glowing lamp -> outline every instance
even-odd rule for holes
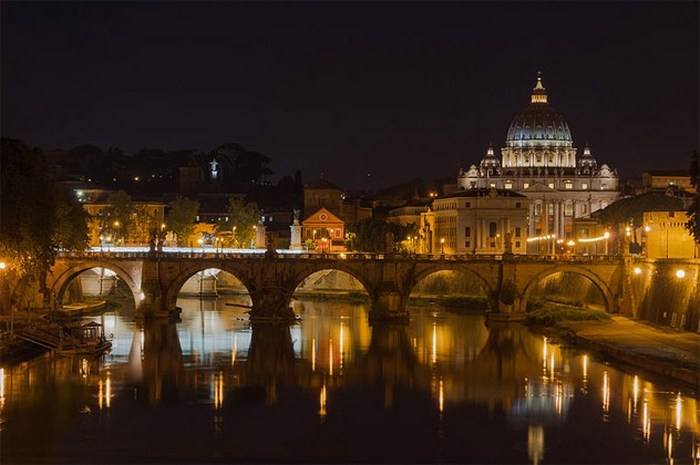
[[[639,267],[635,267],[633,271],[633,272],[637,275],[641,274],[642,270]]]
[[[675,274],[677,278],[681,279],[685,277],[686,274],[684,270],[680,269],[678,269]]]

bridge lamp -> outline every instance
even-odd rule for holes
[[[675,274],[677,278],[681,279],[685,277],[686,275],[685,271],[682,269],[678,269]]]
[[[0,270],[1,270],[5,269],[7,265],[6,264],[4,261],[0,261]]]
[[[204,251],[203,240],[202,238],[199,238],[197,241],[200,246],[201,248],[202,246],[202,251]]]
[[[644,231],[647,232],[651,231],[652,228],[651,227],[647,225],[647,226],[644,227]]]
[[[634,274],[637,275],[641,274],[642,271],[641,268],[637,267],[636,266],[633,270]]]
[[[444,247],[445,239],[443,238],[440,239],[441,249],[441,254],[444,255]]]

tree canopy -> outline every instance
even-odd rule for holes
[[[189,238],[194,233],[196,217],[199,211],[200,206],[199,202],[183,197],[178,196],[177,198],[169,203],[169,210],[166,219],[166,229],[174,234],[177,242],[178,246],[186,246]]]
[[[380,253],[398,250],[398,244],[406,237],[412,234],[415,230],[415,225],[402,225],[388,222],[382,218],[372,217],[350,224],[347,229],[346,240],[346,244],[349,250],[355,251]]]
[[[2,164],[0,168],[0,191],[2,195],[0,206],[0,258],[19,279],[26,277],[39,280],[41,289],[44,290],[46,274],[54,262],[58,248],[84,249],[88,244],[87,229],[87,216],[75,199],[62,192],[57,188],[46,158],[42,152],[36,149],[32,149],[19,140],[2,138],[0,145],[2,156]]]
[[[230,198],[227,209],[229,219],[220,221],[216,226],[217,233],[225,239],[226,245],[235,247],[248,248],[255,237],[255,230],[260,218],[260,213],[257,204],[253,202],[248,202],[235,198]]]

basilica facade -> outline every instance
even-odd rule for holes
[[[569,127],[561,114],[550,105],[541,77],[538,75],[536,84],[532,91],[530,103],[511,122],[499,160],[491,146],[478,165],[472,165],[466,170],[460,169],[457,180],[459,190],[486,189],[511,190],[527,197],[528,208],[527,237],[533,240],[539,237],[552,236],[563,239],[574,239],[573,218],[587,217],[594,211],[604,208],[616,200],[619,194],[617,172],[605,164],[599,165],[589,147],[585,147],[580,155],[574,145]]]

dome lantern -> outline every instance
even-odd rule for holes
[[[537,81],[535,86],[531,95],[531,103],[547,103],[547,97],[546,90],[543,85],[542,81],[541,72],[538,72],[537,77]]]

